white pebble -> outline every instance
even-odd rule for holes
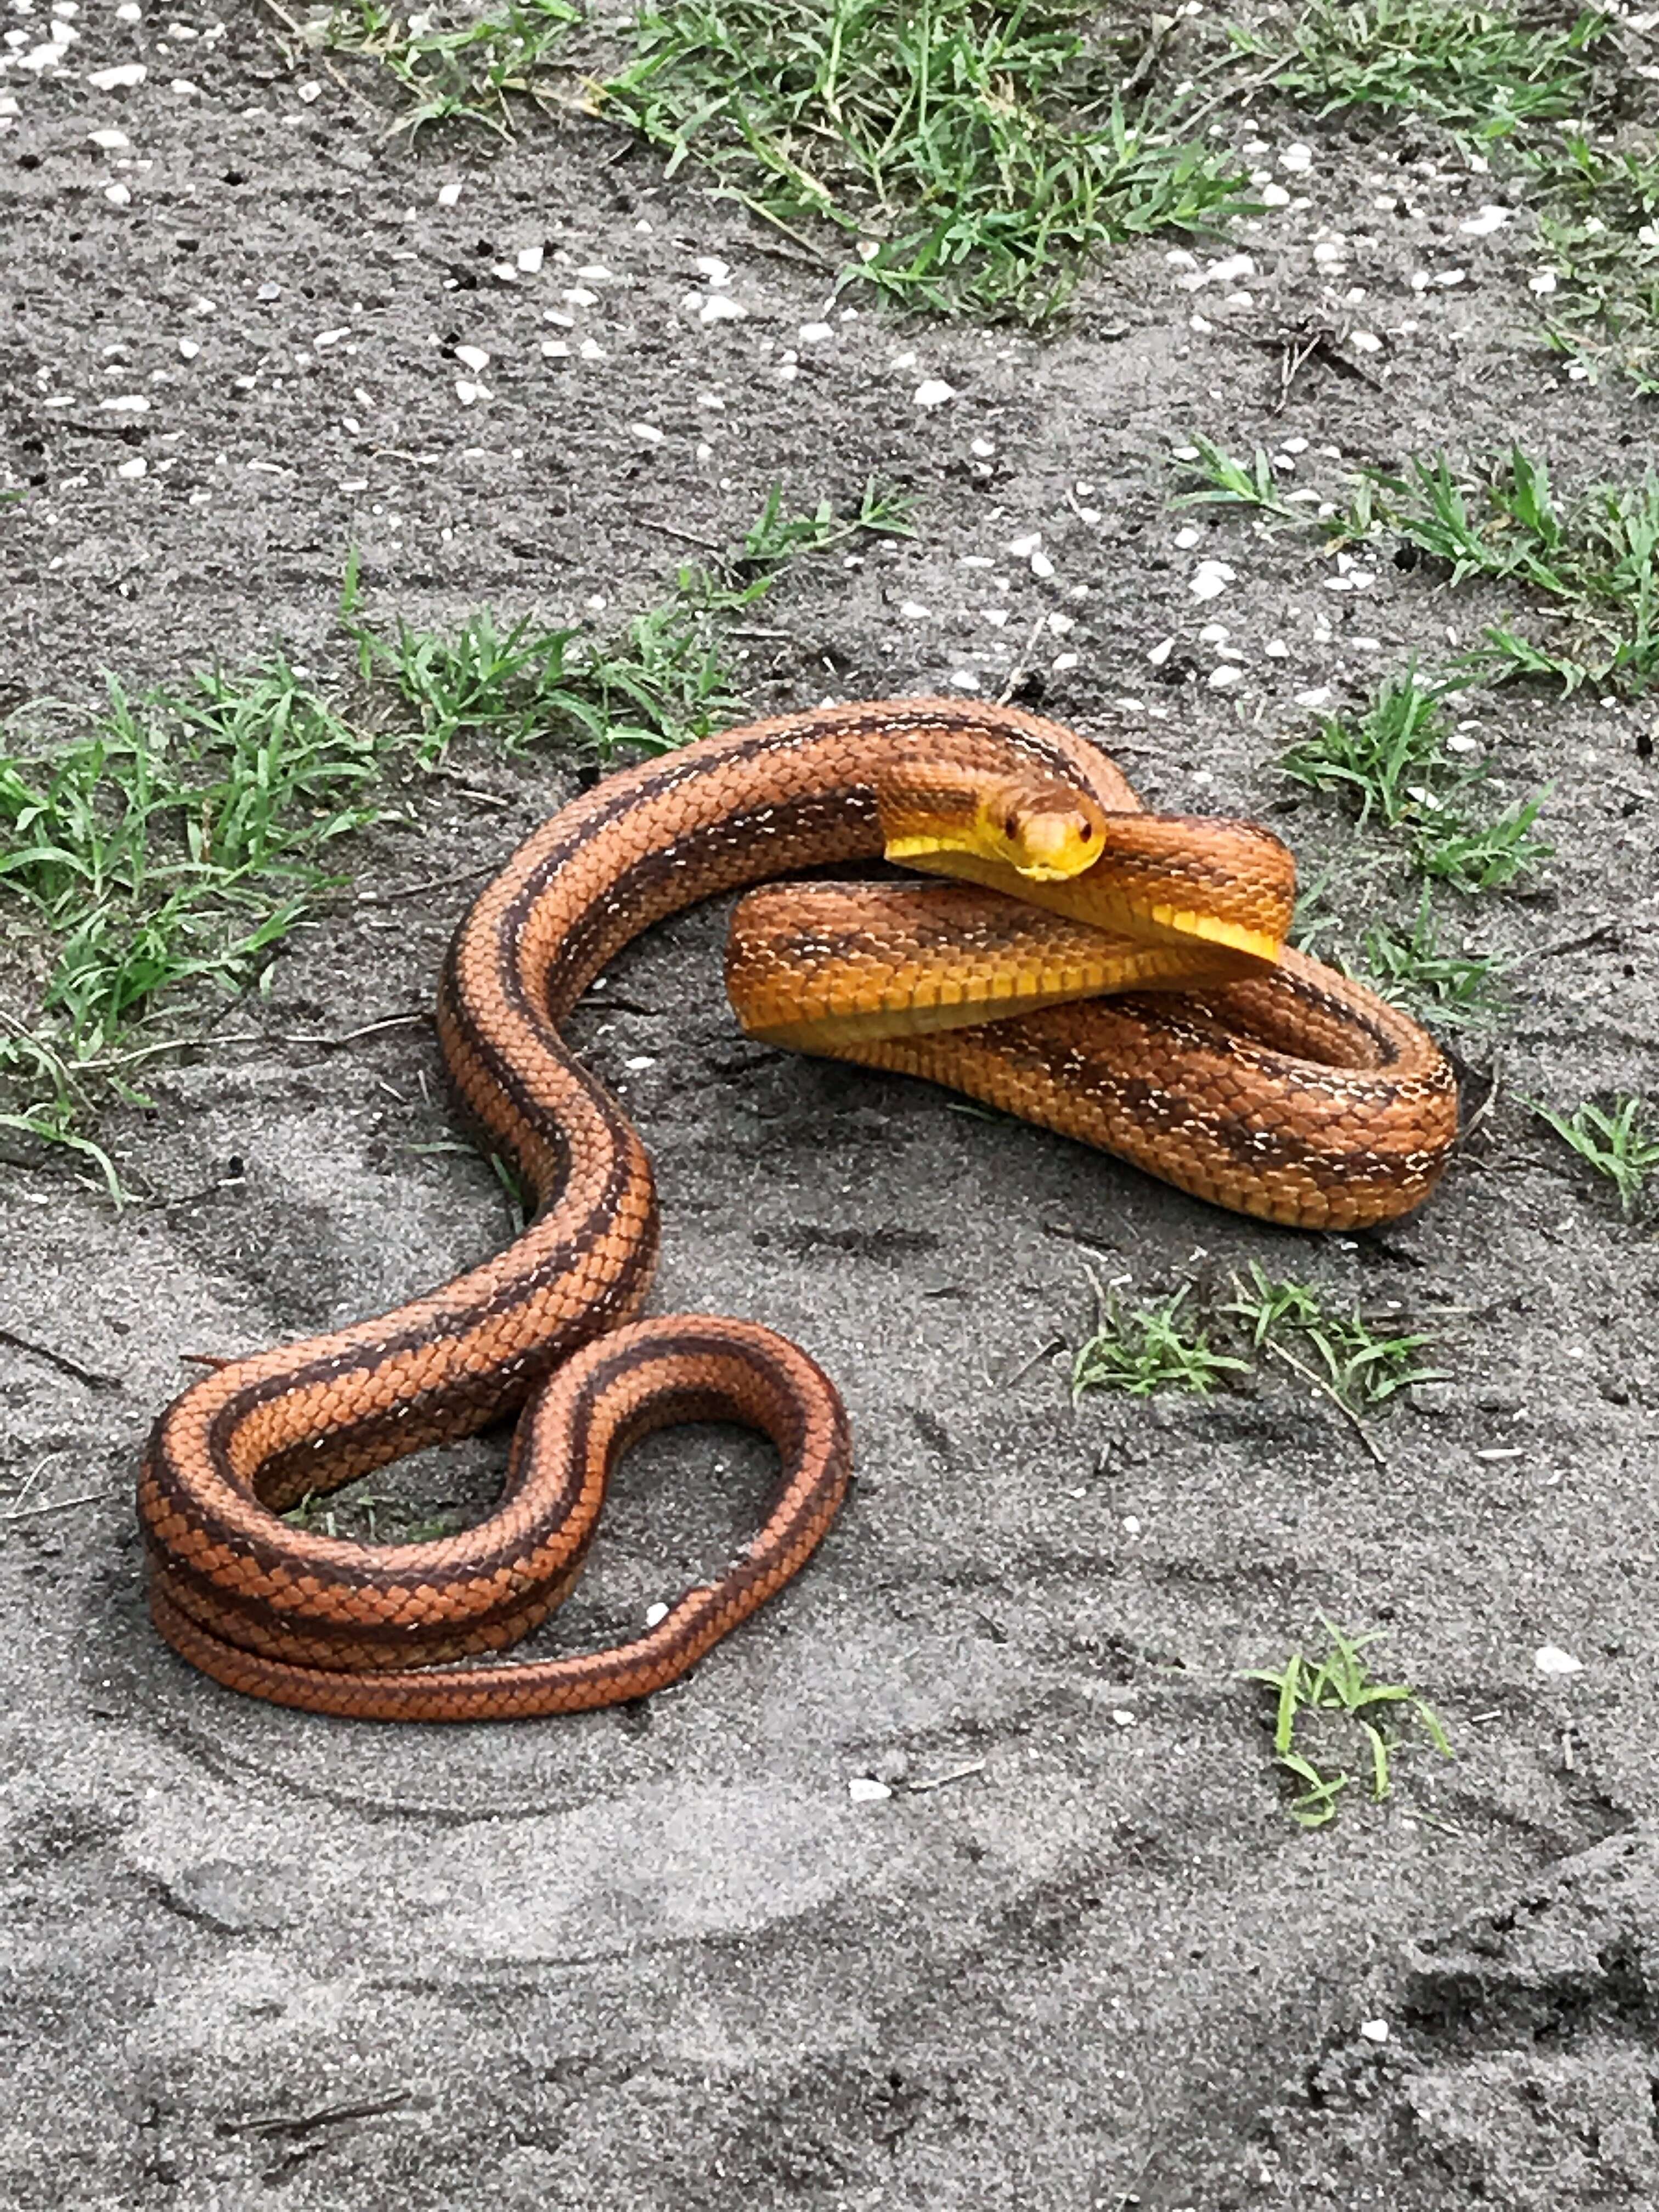
[[[322,88],[319,82],[313,80],[301,83],[295,89],[297,98],[305,105],[313,104],[320,95]]]
[[[1229,663],[1224,663],[1212,670],[1207,680],[1208,688],[1219,690],[1230,687],[1240,680],[1243,672],[1238,666]]]
[[[129,148],[131,143],[127,134],[117,129],[102,129],[88,133],[88,143],[104,151],[118,151]]]
[[[929,609],[915,600],[907,600],[901,605],[899,611],[902,617],[910,620],[923,620],[930,618]]]
[[[118,207],[124,207],[131,204],[131,190],[125,183],[118,181],[104,187],[102,196],[109,204]]]
[[[1182,527],[1176,534],[1174,542],[1178,550],[1190,550],[1202,542],[1203,533],[1198,527],[1190,525]]]
[[[1299,174],[1305,173],[1312,168],[1314,157],[1311,148],[1301,142],[1294,142],[1285,147],[1279,157],[1279,166],[1287,173]]]
[[[189,337],[184,337],[178,340],[177,349],[181,358],[187,362],[196,359],[202,350],[199,342]]]
[[[660,428],[643,422],[635,422],[628,426],[630,434],[642,443],[653,446],[659,445],[664,441],[665,434]]]
[[[1534,1651],[1534,1662],[1538,1671],[1549,1677],[1565,1677],[1583,1671],[1583,1662],[1554,1644],[1547,1644]]]
[[[458,345],[454,349],[455,358],[465,367],[480,375],[488,366],[491,356],[484,349],[471,345]]]
[[[1509,222],[1511,210],[1504,207],[1488,204],[1482,205],[1476,216],[1462,222],[1459,227],[1462,234],[1474,237],[1482,237],[1491,234]]]
[[[1263,649],[1266,656],[1276,659],[1283,659],[1289,657],[1289,647],[1282,639],[1276,638],[1267,641]]]
[[[913,396],[915,404],[921,408],[931,410],[945,404],[956,396],[955,388],[941,380],[929,379],[923,381],[916,387]]]
[[[723,321],[733,321],[744,319],[748,312],[735,298],[725,294],[718,294],[704,301],[700,312],[700,320],[705,326]]]
[[[436,196],[436,203],[440,207],[447,209],[454,207],[460,198],[463,188],[460,183],[450,182],[441,186]]]
[[[133,63],[123,64],[90,73],[87,81],[94,88],[100,91],[108,91],[137,87],[146,81],[148,71],[144,64]]]
[[[1052,560],[1040,549],[1031,554],[1029,565],[1032,574],[1041,580],[1046,580],[1053,577],[1055,572]]]
[[[1556,291],[1558,280],[1555,272],[1550,270],[1542,270],[1528,279],[1528,290],[1540,296],[1549,296]]]
[[[143,477],[148,473],[148,462],[142,457],[135,457],[118,465],[114,473],[119,477],[128,479],[137,479]]]
[[[1360,2023],[1358,2033],[1363,2038],[1377,2045],[1384,2045],[1389,2039],[1389,2026],[1384,2019],[1376,2018]]]
[[[729,282],[731,271],[729,266],[724,260],[714,256],[699,257],[695,264],[696,270],[710,285],[718,288],[722,287]]]
[[[1281,208],[1288,205],[1291,198],[1290,191],[1282,185],[1273,182],[1267,185],[1261,189],[1260,198],[1264,205],[1270,208]]]
[[[1295,695],[1295,703],[1302,707],[1315,709],[1322,709],[1330,705],[1334,696],[1329,688],[1317,688]]]
[[[580,286],[574,286],[564,290],[560,295],[566,305],[575,307],[586,307],[597,304],[598,295],[591,290]]]
[[[1213,623],[1203,626],[1199,634],[1200,642],[1214,647],[1224,645],[1228,642],[1231,633],[1226,626],[1218,623]]]
[[[540,350],[543,356],[548,359],[567,359],[570,356],[571,349],[568,343],[562,340],[549,340],[542,342]]]
[[[1048,628],[1053,635],[1064,635],[1071,632],[1075,627],[1074,618],[1056,611],[1048,616]]]
[[[539,272],[544,264],[544,252],[541,246],[534,246],[519,250],[515,257],[515,266],[521,273],[532,275]]]
[[[957,670],[951,672],[948,680],[955,688],[972,692],[979,690],[981,687],[980,678],[973,671]]]
[[[1008,542],[1005,549],[1012,557],[1021,560],[1030,560],[1041,545],[1041,532],[1033,532]]]
[[[1189,581],[1189,588],[1194,597],[1202,601],[1208,601],[1219,596],[1237,578],[1237,572],[1228,564],[1221,561],[1209,560],[1199,562]]]
[[[1136,1716],[1133,1711],[1127,1709],[1113,1709],[1110,1717],[1114,1723],[1121,1729],[1128,1729],[1135,1724]]]
[[[1149,651],[1147,657],[1149,663],[1155,667],[1160,667],[1167,662],[1176,641],[1176,637],[1171,635],[1164,638]]]
[[[149,412],[150,400],[141,395],[120,395],[105,398],[99,403],[101,411],[141,414]]]
[[[971,442],[969,451],[974,457],[982,459],[994,459],[997,450],[995,444],[991,441],[981,437],[976,437]]]
[[[601,362],[607,358],[603,348],[590,337],[581,341],[579,350],[580,359],[590,362]]]
[[[1349,334],[1348,343],[1354,350],[1366,354],[1375,354],[1381,350],[1382,341],[1376,335],[1367,331],[1357,330]]]
[[[854,1777],[848,1781],[848,1790],[850,1801],[859,1804],[874,1802],[890,1798],[892,1792],[889,1785],[871,1777]]]
[[[819,320],[805,324],[799,326],[799,336],[802,341],[810,343],[820,343],[834,337],[833,325]]]
[[[478,399],[488,398],[492,395],[483,385],[462,379],[455,380],[454,388],[457,398],[464,406],[472,406]]]

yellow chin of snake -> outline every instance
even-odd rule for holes
[[[958,873],[949,856],[960,855],[1012,872],[1025,883],[1063,883],[1086,872],[1100,857],[1102,849],[1101,823],[1079,809],[1010,810],[1006,801],[994,793],[981,799],[971,819],[921,825],[910,823],[885,842],[886,860],[925,866],[933,860],[944,872]]]
[[[1279,842],[1252,824],[1188,821],[1146,815],[1111,817],[1105,839],[1083,843],[1075,836],[1037,861],[1013,862],[987,837],[951,829],[930,836],[912,833],[887,842],[884,857],[927,872],[967,881],[1138,945],[1189,948],[1200,960],[1206,952],[1237,955],[1241,968],[1276,964],[1294,905],[1295,868]]]

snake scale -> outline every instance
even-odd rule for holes
[[[734,915],[726,984],[753,1036],[932,1079],[1116,1153],[1207,1200],[1309,1227],[1355,1227],[1410,1210],[1433,1187],[1455,1131],[1456,1088],[1446,1061],[1420,1029],[1361,987],[1284,948],[1294,872],[1279,842],[1258,827],[1151,815],[1109,760],[1079,736],[1017,708],[926,699],[832,707],[748,725],[606,779],[525,842],[459,924],[441,981],[437,1031],[459,1108],[530,1193],[529,1226],[496,1257],[380,1319],[222,1364],[179,1396],[155,1425],[137,1486],[155,1623],[191,1664],[242,1692],[343,1717],[434,1721],[523,1717],[633,1700],[672,1682],[798,1571],[832,1522],[851,1474],[849,1432],[836,1390],[805,1353],[760,1325],[706,1316],[640,1319],[656,1257],[657,1216],[648,1158],[626,1114],[561,1043],[557,1025],[623,943],[696,900],[808,868],[890,858],[956,882],[795,885],[751,891]],[[727,1574],[688,1591],[635,1640],[597,1653],[477,1665],[538,1625],[579,1577],[616,1458],[651,1428],[711,1418],[755,1426],[776,1444],[781,1481],[761,1529]],[[399,1547],[359,1543],[287,1523],[286,1509],[422,1446],[473,1431],[520,1411],[501,1498],[483,1522],[453,1536]]]

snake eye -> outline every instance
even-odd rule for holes
[[[1085,821],[1080,826],[1079,833],[1080,842],[1085,843],[1091,842],[1094,833],[1092,824]]]
[[[1004,824],[1005,835],[1012,841],[1018,836],[1018,817],[1011,813],[1006,818]]]

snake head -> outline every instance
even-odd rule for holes
[[[1043,778],[994,778],[959,770],[933,783],[914,782],[901,793],[883,794],[882,819],[885,858],[893,861],[957,853],[1010,866],[1028,881],[1066,881],[1088,869],[1102,853],[1105,816],[1089,796]]]

